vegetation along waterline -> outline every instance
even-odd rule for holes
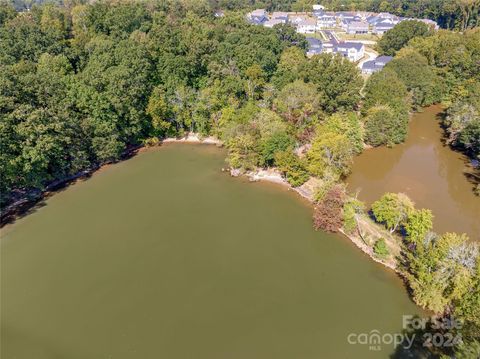
[[[379,351],[370,351],[368,346],[349,344],[346,339],[350,333],[369,333],[373,328],[386,333],[401,333],[403,315],[425,315],[409,298],[402,283],[394,274],[367,260],[347,241],[328,233],[314,231],[311,225],[311,208],[281,186],[259,183],[251,184],[244,178],[234,179],[220,169],[224,164],[225,150],[210,146],[170,144],[141,153],[130,160],[109,167],[47,199],[45,206],[4,229],[0,243],[2,254],[2,358],[18,358],[84,357],[151,358],[156,357],[222,359],[234,353],[249,358],[339,357],[384,358],[396,351],[393,344],[383,345]]]
[[[436,103],[445,107],[445,116],[441,120],[447,143],[477,161],[480,153],[480,36],[476,3],[441,1],[435,12],[428,3],[420,12],[430,15],[431,20],[401,18],[383,13],[386,9],[412,18],[415,6],[394,1],[325,3],[331,10],[341,7],[366,10],[355,14],[365,23],[385,15],[392,23],[372,50],[389,59],[370,74],[360,73],[358,59],[342,53],[339,37],[351,27],[341,28],[348,14],[342,12],[328,31],[313,30],[333,52],[313,50],[303,33],[329,15],[317,6],[318,21],[310,14],[273,15],[272,10],[305,10],[306,2],[273,2],[255,18],[252,6],[263,4],[217,2],[129,1],[71,2],[22,7],[22,1],[0,4],[0,113],[1,117],[0,204],[3,210],[25,194],[41,192],[54,184],[120,159],[131,148],[155,145],[170,137],[181,138],[189,132],[218,139],[225,145],[228,165],[239,173],[258,174],[275,167],[281,179],[314,201],[313,225],[321,231],[342,231],[356,240],[378,260],[389,263],[403,274],[416,303],[444,318],[461,318],[465,325],[456,329],[465,342],[449,347],[430,347],[431,354],[459,355],[479,346],[479,243],[468,240],[461,225],[456,235],[448,226],[437,228],[445,234],[432,233],[435,214],[426,202],[412,199],[400,190],[388,190],[363,204],[362,194],[345,185],[356,157],[360,159],[366,147],[400,147],[408,138],[410,113]],[[471,172],[469,201],[479,189],[478,173]],[[365,25],[368,32],[379,23]],[[362,49],[361,44],[348,49]]]

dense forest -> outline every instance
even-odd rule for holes
[[[425,24],[414,21],[403,22],[385,35],[378,45],[379,52],[396,56],[383,70],[364,80],[356,65],[337,55],[325,54],[305,57],[306,39],[288,25],[277,25],[272,29],[249,25],[239,9],[248,6],[244,2],[152,1],[121,1],[85,3],[72,1],[63,5],[45,4],[20,13],[4,1],[0,6],[0,185],[2,207],[33,189],[42,189],[49,183],[121,158],[129,149],[142,145],[155,145],[163,138],[195,132],[220,138],[228,150],[228,164],[241,171],[276,166],[292,186],[300,186],[313,176],[320,179],[314,223],[317,228],[335,230],[343,226],[346,231],[354,229],[356,215],[365,212],[363,204],[348,195],[341,181],[349,172],[354,156],[363,151],[365,146],[393,146],[404,141],[408,134],[409,112],[440,101],[446,106],[445,125],[448,142],[477,159],[480,155],[480,29],[432,32]],[[461,317],[466,322],[462,334],[469,345],[480,345],[480,261],[477,248],[465,236],[450,233],[438,235],[431,232],[431,211],[415,208],[409,199],[397,194],[387,194],[372,206],[373,217],[391,232],[401,233],[404,246],[402,264],[415,300],[418,304],[437,313]],[[474,25],[471,19],[461,25],[461,16],[455,9],[456,18],[449,27],[465,27]],[[374,247],[379,256],[387,250],[380,240]],[[226,10],[225,16],[215,17],[218,7]],[[281,6],[273,1],[265,6],[276,8]],[[303,4],[282,2],[290,8]],[[381,9],[392,2],[384,1]]]

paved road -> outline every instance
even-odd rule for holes
[[[360,61],[357,66],[361,69],[364,62],[369,61],[375,59],[378,55],[378,53],[370,49],[365,48],[365,55]]]
[[[328,38],[329,41],[334,41],[339,42],[339,40],[335,32],[336,31],[330,30],[321,30],[321,31],[326,38]]]

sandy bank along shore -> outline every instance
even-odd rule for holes
[[[177,138],[173,137],[166,138],[161,141],[163,143],[193,143],[208,144],[212,144],[220,146],[224,144],[222,141],[216,138],[211,136],[207,137],[202,137],[197,133],[189,133],[184,137]]]

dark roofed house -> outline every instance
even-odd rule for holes
[[[341,12],[337,12],[336,15],[339,19],[343,20],[347,19],[348,20],[355,20],[353,19],[357,16],[356,15],[355,13],[347,12],[339,11]]]
[[[395,23],[393,23],[390,21],[381,21],[374,24],[372,32],[375,34],[382,35],[389,30],[391,30],[395,25]]]
[[[320,28],[332,28],[336,26],[337,22],[337,21],[336,17],[334,13],[324,13],[318,16],[317,17],[317,26]]]
[[[252,24],[259,25],[264,25],[262,24],[268,20],[268,19],[266,11],[263,9],[257,9],[246,15],[248,19]]]
[[[379,22],[383,20],[383,19],[377,16],[370,16],[366,18],[366,20],[370,25],[374,25]]]
[[[319,39],[310,37],[307,37],[306,39],[308,43],[308,47],[307,56],[311,56],[319,54],[322,52],[322,47],[323,49],[322,43]]]
[[[368,22],[360,21],[353,21],[347,24],[347,33],[350,34],[365,34],[369,32],[369,26]]]
[[[364,63],[363,62],[362,69],[362,73],[365,74],[372,74],[372,73],[380,71],[387,63],[391,61],[393,57],[389,56],[380,56],[375,59]]]

